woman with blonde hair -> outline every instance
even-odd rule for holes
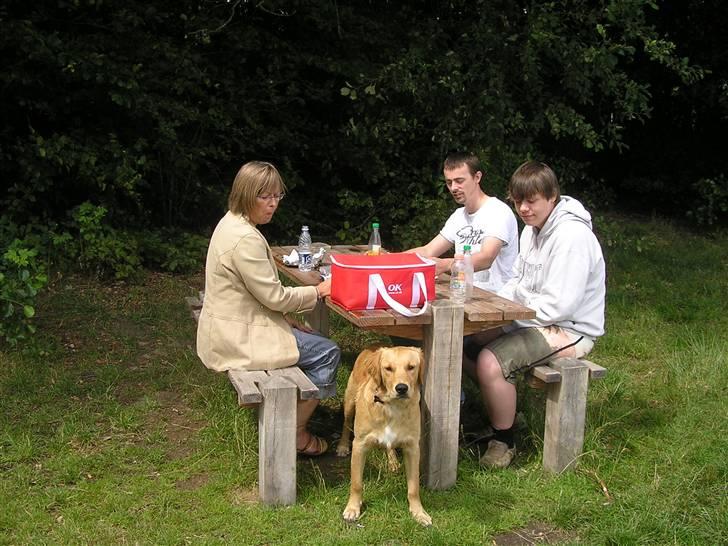
[[[319,299],[330,295],[330,279],[315,286],[286,287],[281,284],[269,245],[257,226],[269,223],[285,194],[285,185],[277,169],[268,162],[252,161],[243,165],[235,177],[228,201],[228,211],[215,228],[208,248],[205,277],[205,296],[197,332],[197,352],[204,365],[216,371],[238,370],[268,370],[297,365],[319,389],[319,399],[298,401],[296,449],[300,455],[319,456],[328,449],[328,442],[307,431],[307,424],[319,400],[336,395],[336,373],[340,360],[340,350],[336,344],[285,314],[312,311]]]

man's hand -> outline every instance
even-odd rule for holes
[[[443,273],[449,273],[451,269],[452,265],[453,259],[449,258],[436,258],[431,258],[436,264],[436,269],[435,274],[437,276]]]

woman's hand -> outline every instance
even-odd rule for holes
[[[314,333],[314,330],[305,324],[300,322],[294,318],[287,315],[285,315],[285,320],[291,327],[304,332],[310,333]]]
[[[331,279],[329,278],[317,285],[318,293],[321,298],[329,296],[331,292]]]

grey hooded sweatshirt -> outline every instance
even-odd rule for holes
[[[605,265],[600,245],[592,230],[591,216],[579,201],[567,196],[562,196],[540,231],[530,226],[524,228],[520,238],[520,249],[515,268],[515,276],[499,291],[500,295],[524,305],[536,311],[536,319],[513,322],[515,327],[541,327],[555,325],[573,333],[594,339],[604,334],[605,304]]]

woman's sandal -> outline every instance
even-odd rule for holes
[[[310,433],[310,438],[307,444],[302,449],[297,449],[297,454],[310,457],[316,457],[322,455],[327,451],[329,446],[326,440]]]

